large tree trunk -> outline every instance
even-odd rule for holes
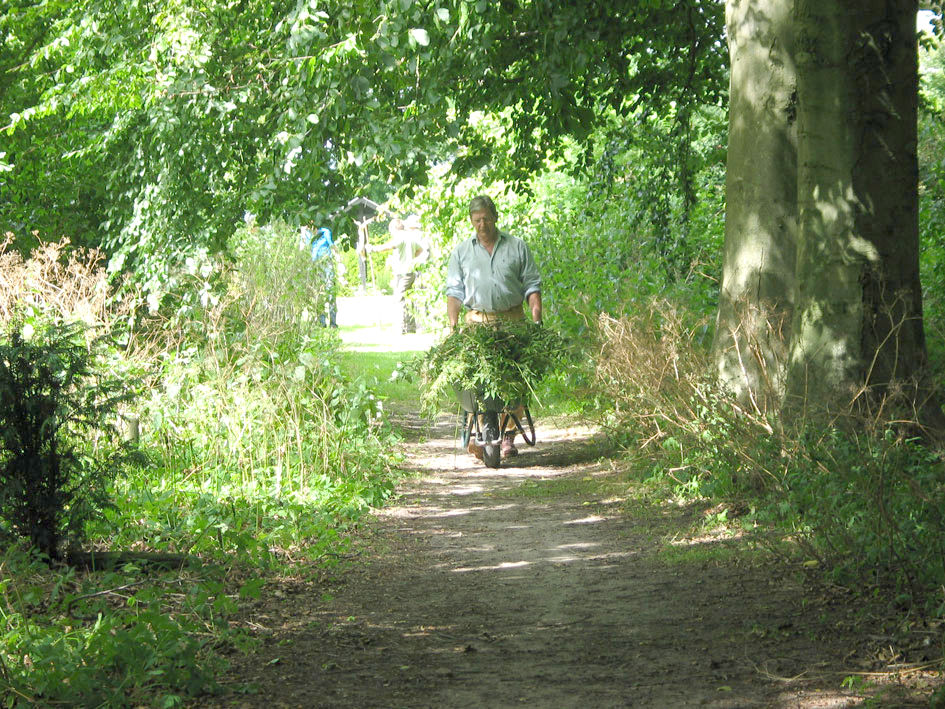
[[[742,402],[754,401],[762,408],[781,399],[787,337],[792,311],[797,226],[796,101],[792,30],[794,0],[726,0],[726,17],[731,66],[726,224],[723,273],[715,340],[716,359],[721,380]]]
[[[926,360],[918,264],[917,121],[917,85],[916,0],[797,0],[798,146],[799,246],[797,256],[797,295],[793,320],[787,383],[789,400],[833,408],[846,406],[866,391],[881,395],[891,392],[890,385],[910,381]]]

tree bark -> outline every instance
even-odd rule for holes
[[[882,396],[918,375],[926,361],[918,260],[917,77],[916,0],[797,0],[798,134],[798,165],[799,225],[796,275],[797,289],[791,334],[787,387],[789,401],[835,408],[844,407],[867,391]]]
[[[761,408],[779,402],[782,394],[783,372],[793,300],[797,218],[796,76],[792,53],[794,0],[726,0],[726,19],[731,65],[724,263],[714,346],[720,379],[742,402],[753,401]]]

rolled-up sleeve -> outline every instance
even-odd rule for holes
[[[466,293],[460,253],[461,249],[457,248],[452,253],[448,264],[445,291],[446,296],[455,298],[461,302],[465,302]]]
[[[532,293],[541,291],[541,278],[536,264],[528,245],[522,242],[524,248],[522,278],[522,282],[524,290],[524,297],[527,301],[528,296]]]

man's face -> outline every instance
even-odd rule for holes
[[[477,236],[480,240],[490,241],[494,241],[497,235],[496,222],[496,216],[492,214],[490,210],[481,210],[470,213],[470,220],[476,232]]]

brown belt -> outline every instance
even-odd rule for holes
[[[524,320],[525,316],[522,303],[507,310],[491,312],[472,310],[467,311],[465,315],[465,323],[472,324],[494,323],[498,322]]]

